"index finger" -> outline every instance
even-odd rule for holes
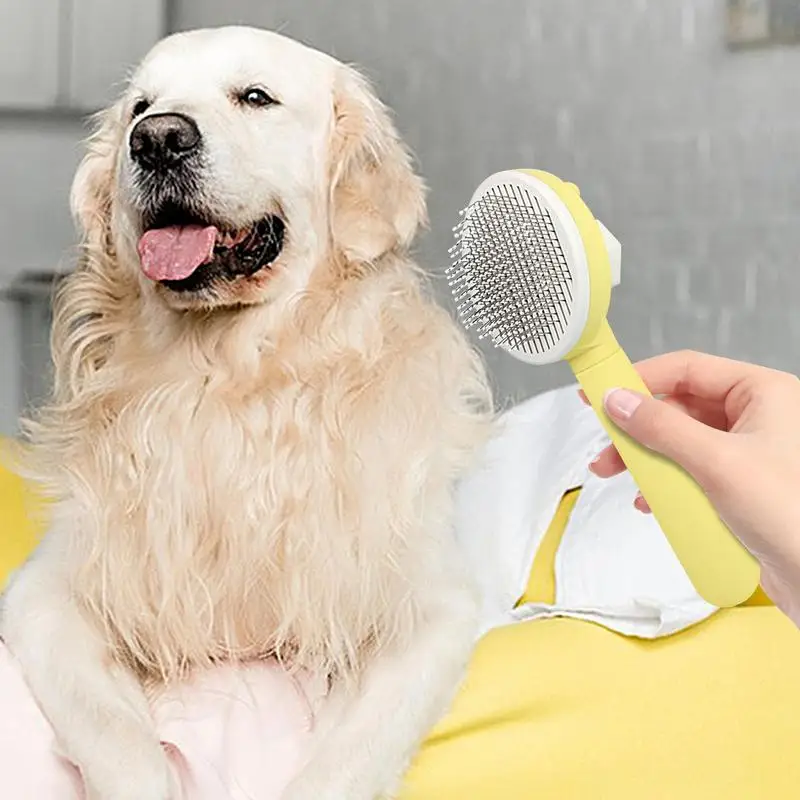
[[[635,367],[653,395],[691,395],[708,400],[723,401],[735,386],[746,380],[770,375],[775,371],[760,366],[703,353],[688,351],[681,351],[658,356],[638,362]]]

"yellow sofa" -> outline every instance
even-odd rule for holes
[[[493,631],[479,643],[465,684],[450,714],[433,730],[409,773],[402,800],[497,800],[523,798],[544,800],[779,800],[800,797],[800,633],[761,595],[745,606],[720,613],[689,631],[658,641],[640,641],[618,635],[589,623],[563,619],[530,622]],[[30,504],[24,485],[9,473],[0,471],[0,582],[30,552],[38,534],[26,511]],[[567,496],[564,501],[531,573],[527,599],[548,600],[553,593],[552,558],[575,496]]]
[[[536,621],[494,630],[479,643],[465,684],[450,714],[432,731],[408,777],[403,800],[433,800],[439,798],[569,800],[781,800],[800,797],[800,633],[759,591],[743,607],[722,611],[692,629],[661,640],[646,641],[627,638],[590,623],[565,619]],[[552,602],[554,592],[553,558],[577,494],[565,497],[537,555],[523,601]]]
[[[35,545],[38,533],[32,512],[33,498],[23,481],[3,466],[6,444],[0,439],[0,590],[4,586],[9,574],[25,560]]]

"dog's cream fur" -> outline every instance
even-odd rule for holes
[[[424,215],[423,189],[385,111],[356,72],[321,54],[266,31],[232,28],[176,35],[160,43],[140,67],[121,101],[104,113],[74,182],[72,203],[84,235],[83,258],[58,297],[53,337],[56,383],[53,401],[29,427],[36,478],[52,497],[50,531],[34,556],[17,574],[4,599],[2,631],[66,753],[83,771],[90,799],[163,800],[173,796],[168,770],[150,721],[147,688],[219,661],[277,656],[292,667],[324,672],[333,678],[332,695],[320,714],[315,750],[286,795],[293,800],[369,800],[393,792],[423,735],[447,707],[468,657],[475,633],[474,598],[451,538],[452,487],[486,432],[490,399],[481,363],[449,316],[426,297],[422,275],[406,252]],[[198,191],[215,215],[242,224],[275,210],[287,220],[287,244],[274,267],[187,301],[144,279],[135,253],[139,197],[126,145],[133,102],[144,93],[157,111],[181,111],[195,117],[210,151]],[[229,90],[244,82],[265,85],[280,98],[280,107],[244,111],[230,103]]]

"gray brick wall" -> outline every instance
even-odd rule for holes
[[[371,0],[318,0],[314,4],[285,0],[228,0],[178,0],[176,18],[182,27],[238,21],[283,28],[286,33],[366,66],[397,113],[399,125],[415,150],[431,186],[432,230],[422,244],[422,260],[436,269],[445,265],[451,225],[476,184],[492,171],[517,166],[537,166],[578,182],[592,209],[623,242],[623,280],[612,299],[611,319],[618,336],[633,359],[680,347],[700,348],[797,371],[800,343],[800,199],[800,47],[729,52],[725,44],[725,0]],[[518,398],[571,378],[566,367],[529,369],[504,356],[488,353],[500,396]]]

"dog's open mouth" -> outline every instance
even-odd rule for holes
[[[250,276],[269,266],[278,258],[284,243],[285,225],[282,219],[276,215],[268,215],[250,226],[234,230],[183,214],[161,213],[148,225],[139,242],[138,249],[143,272],[149,278],[176,292],[200,291],[218,279],[231,280]]]

